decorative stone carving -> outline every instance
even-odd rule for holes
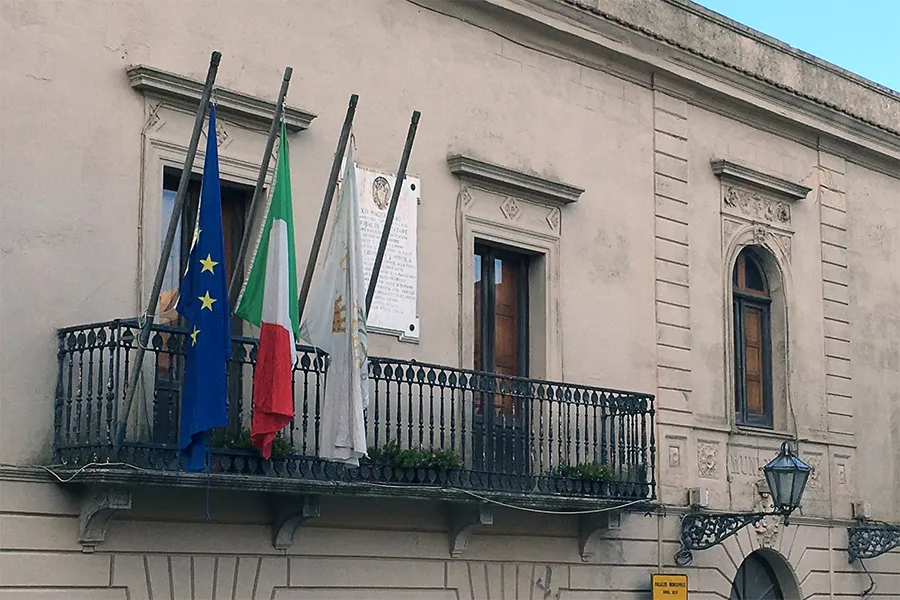
[[[717,444],[706,442],[700,442],[697,447],[698,463],[698,473],[701,478],[710,479],[718,479],[718,451]]]
[[[457,558],[467,549],[468,543],[476,527],[493,524],[493,513],[491,508],[485,505],[480,505],[476,507],[451,505],[448,511],[449,529],[448,533],[451,557]]]
[[[145,126],[145,131],[155,130],[164,123],[160,116],[160,110],[164,103],[160,101],[150,105],[149,112]]]
[[[226,128],[224,123],[221,119],[217,119],[216,126],[216,131],[215,131],[217,146],[220,150],[224,149],[228,144],[232,137]],[[204,131],[207,136],[209,135],[208,127]]]
[[[518,204],[514,198],[507,198],[500,206],[501,211],[507,219],[514,221],[518,219],[522,212]]]
[[[727,185],[724,192],[724,204],[749,219],[784,226],[791,226],[791,214],[790,207],[787,203],[769,199],[759,194]]]
[[[792,238],[788,235],[783,234],[773,233],[773,237],[784,252],[786,257],[790,261],[791,257],[792,245]]]
[[[81,500],[79,528],[79,541],[84,546],[91,549],[105,540],[106,528],[110,519],[120,510],[129,510],[131,506],[131,494],[126,488],[113,487],[103,488],[89,487]]]
[[[463,208],[467,208],[473,204],[473,198],[468,189],[469,188],[462,188],[458,195],[458,199],[459,205]]]
[[[753,239],[755,244],[760,245],[765,243],[767,233],[765,228],[761,226],[758,226],[753,228]]]
[[[775,515],[769,515],[756,522],[753,526],[757,534],[757,539],[762,547],[771,548],[774,546],[780,533],[782,521],[782,517]],[[767,483],[763,478],[757,482],[757,488],[760,498],[755,507],[755,512],[770,512],[774,510],[775,506]]]
[[[599,544],[606,531],[618,529],[620,525],[620,513],[612,511],[600,513],[581,515],[579,519],[579,548],[581,556],[583,562],[593,562],[597,557]]]
[[[551,209],[546,218],[548,224],[553,231],[558,231],[560,226],[560,218],[561,220],[560,210],[556,208]]]
[[[806,462],[812,467],[812,471],[809,476],[807,483],[807,488],[814,489],[818,489],[821,487],[820,472],[821,458],[818,456],[809,456]]]
[[[723,219],[723,242],[727,248],[730,241],[734,236],[737,231],[741,226],[741,224],[735,221],[728,219]]]

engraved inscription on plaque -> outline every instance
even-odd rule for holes
[[[401,191],[367,324],[369,332],[398,335],[402,341],[419,341],[419,324],[417,316],[417,211],[421,188],[421,180],[407,175]],[[396,179],[393,175],[381,173],[357,166],[356,172],[360,211],[360,225],[367,287],[370,278]]]

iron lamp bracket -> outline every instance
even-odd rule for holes
[[[900,526],[878,522],[864,521],[859,524],[848,528],[848,545],[849,563],[853,563],[858,559],[865,559],[877,557],[888,552],[894,548],[900,547]]]
[[[689,565],[692,561],[693,557],[692,551],[708,549],[721,543],[747,526],[754,525],[767,516],[784,516],[787,525],[788,516],[779,511],[746,513],[703,513],[695,510],[683,516],[681,523],[681,548],[675,555],[675,563],[682,567]]]

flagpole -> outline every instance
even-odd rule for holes
[[[126,394],[122,416],[118,423],[118,428],[116,440],[118,447],[124,440],[129,416],[140,375],[143,359],[149,339],[168,261],[182,213],[189,181],[212,91],[222,55],[219,51],[212,51],[208,71],[180,179],[150,297],[146,311],[142,316],[141,330],[137,342],[137,353],[131,367],[132,371]],[[216,135],[216,132],[208,132],[208,135]]]
[[[350,99],[335,155],[316,229],[305,272],[298,300],[299,309],[298,314],[301,319],[303,314],[310,290],[313,273],[320,249],[333,199],[338,177],[340,173],[341,164],[349,138],[358,100],[358,94],[353,94]]]
[[[401,190],[405,179],[407,167],[416,133],[420,115],[420,111],[414,111],[411,118],[406,141],[401,158],[391,199],[384,226],[377,251],[366,295],[366,315],[368,316],[374,296],[378,278],[385,253]]]
[[[275,141],[279,131],[279,127],[283,112],[284,103],[292,74],[292,67],[285,67],[282,84],[278,97],[272,123],[267,140],[250,207],[247,224],[245,225],[238,254],[233,267],[233,271],[229,289],[229,304],[232,310],[236,310],[236,302],[240,289],[240,273],[246,256],[259,202],[262,197],[265,180]]]

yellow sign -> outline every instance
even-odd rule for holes
[[[688,588],[687,575],[671,574],[651,574],[652,596],[652,600],[688,600]]]

